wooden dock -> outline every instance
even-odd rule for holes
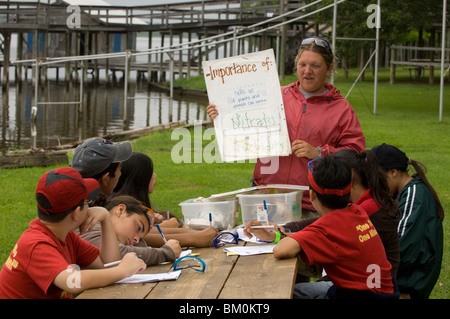
[[[8,70],[11,65],[11,37],[14,33],[17,37],[17,60],[35,60],[39,58],[48,58],[102,54],[135,50],[137,34],[148,37],[148,48],[162,47],[166,41],[172,44],[189,42],[229,33],[250,26],[255,26],[252,31],[279,24],[282,20],[273,18],[292,11],[294,16],[300,14],[298,10],[305,4],[295,1],[281,0],[277,2],[266,0],[259,1],[241,0],[201,1],[163,5],[129,6],[104,6],[93,0],[90,6],[76,5],[77,0],[58,1],[54,3],[34,2],[8,1],[0,1],[0,42],[1,46],[0,65],[3,84],[9,82]],[[317,27],[312,20],[300,20],[287,26],[274,28],[248,37],[242,37],[233,48],[231,42],[216,43],[211,40],[211,45],[175,52],[173,58],[176,73],[189,79],[191,72],[201,73],[201,63],[212,51],[217,59],[219,48],[223,57],[266,49],[278,45],[281,49],[280,56],[285,57],[287,70],[291,69],[293,56],[300,40],[309,32],[317,33]],[[148,79],[164,80],[163,75],[167,69],[169,58],[167,54],[160,54],[157,61],[148,59],[146,64],[131,61],[128,70],[135,70],[141,78],[146,72]],[[99,62],[97,63],[84,63],[83,68],[85,78],[89,72],[95,76],[99,67],[107,72],[124,71],[124,64],[113,62]],[[41,77],[45,77],[47,68],[52,67],[65,69],[65,80],[73,80],[73,72],[80,69],[80,63],[66,62],[62,65],[50,66],[42,69]],[[19,81],[28,75],[24,70],[31,68],[32,62],[25,64],[15,64],[15,80]]]

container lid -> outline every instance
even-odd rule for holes
[[[253,191],[255,190],[270,189],[281,189],[294,190],[292,191],[299,190],[303,191],[308,190],[310,190],[308,186],[291,185],[285,184],[270,184],[268,185],[257,186],[246,188],[245,188],[234,191],[218,194],[211,195],[210,198],[221,197],[235,195]]]

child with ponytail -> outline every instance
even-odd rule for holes
[[[365,210],[380,236],[386,252],[387,257],[392,266],[392,274],[396,277],[398,268],[400,261],[400,247],[397,229],[401,215],[396,202],[389,193],[389,187],[383,170],[379,164],[377,158],[373,152],[369,150],[359,153],[351,149],[342,149],[330,156],[340,159],[349,164],[352,169],[352,187],[350,197],[350,201],[354,204],[358,205]]]
[[[419,162],[408,158],[404,152],[394,146],[383,143],[382,145],[376,146],[372,150],[376,155],[386,175],[391,194],[395,195],[398,202],[398,206],[402,214],[398,228],[398,232],[400,239],[400,246],[401,260],[398,271],[397,278],[400,292],[410,294],[411,298],[427,299],[439,277],[443,253],[443,228],[442,223],[444,216],[444,211],[436,192],[425,176],[425,166]],[[407,168],[411,165],[417,174],[410,175]]]

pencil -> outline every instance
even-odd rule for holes
[[[209,216],[209,221],[211,227],[212,225],[212,215],[210,211]]]
[[[105,264],[104,263],[104,267],[108,267],[116,265],[120,263],[121,261],[122,260],[117,260],[119,261],[112,262]]]
[[[117,260],[119,261],[116,261],[104,264],[104,267],[109,267],[114,266],[120,263],[121,261],[122,260]],[[138,255],[137,258],[139,258],[142,256]]]
[[[258,229],[273,228],[275,227],[272,225],[262,225],[260,226],[250,226],[250,228]]]
[[[162,238],[166,244],[167,241],[164,235],[163,234],[161,229],[159,225],[157,224],[154,225],[157,227],[157,228],[159,232],[162,237]]]
[[[263,200],[264,208],[266,214],[265,218],[266,216],[266,225],[269,226],[268,213],[267,205],[265,200]]]

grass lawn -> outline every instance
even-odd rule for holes
[[[447,171],[450,166],[450,124],[450,84],[446,81],[444,101],[444,122],[438,122],[439,102],[439,80],[433,85],[427,84],[427,78],[417,81],[410,81],[408,74],[398,72],[399,80],[395,85],[389,85],[388,70],[381,70],[378,88],[378,98],[377,115],[372,115],[373,87],[371,76],[367,71],[365,82],[359,82],[348,97],[356,112],[366,137],[366,142],[368,149],[384,142],[398,146],[410,157],[425,163],[428,169],[427,177],[438,192],[446,213],[450,212],[450,190]],[[172,130],[150,134],[133,141],[133,150],[148,154],[153,159],[157,176],[157,187],[151,197],[152,205],[159,210],[169,210],[181,217],[181,208],[178,204],[184,200],[201,196],[207,197],[213,194],[250,186],[254,163],[194,163],[195,152],[200,153],[212,142],[205,138],[202,148],[194,148],[190,163],[175,164],[171,159],[172,147],[182,140],[178,135],[172,138]],[[36,167],[17,169],[0,169],[0,263],[5,261],[18,238],[28,226],[29,221],[36,217],[34,192],[37,181],[42,174],[53,167]],[[450,280],[449,251],[450,247],[447,235],[450,229],[450,216],[446,216],[444,223],[444,256],[441,274],[430,298],[445,299],[450,298]],[[335,84],[344,96],[354,81],[342,78],[343,71],[338,71]],[[187,83],[180,81],[175,85],[204,89],[203,77],[198,77]],[[296,80],[292,75],[283,79],[282,84],[286,84]],[[351,69],[350,78],[356,78],[357,72]],[[195,130],[191,129],[192,137]]]

